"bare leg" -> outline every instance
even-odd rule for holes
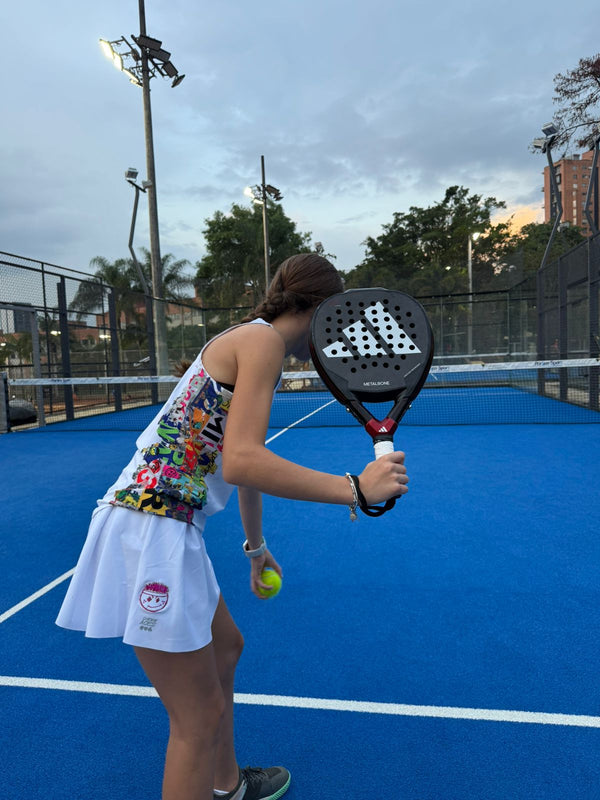
[[[230,791],[236,786],[239,776],[234,744],[233,711],[233,702],[235,670],[244,645],[243,639],[221,595],[212,624],[213,645],[217,669],[224,699],[225,705],[215,756],[214,787],[224,791]]]
[[[200,650],[183,653],[171,653],[136,647],[135,652],[147,676],[157,691],[168,713],[170,722],[170,734],[166,757],[163,784],[163,800],[213,800],[213,788],[216,752],[225,706],[214,650],[212,643]]]

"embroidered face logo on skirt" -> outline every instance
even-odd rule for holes
[[[147,612],[156,613],[163,610],[167,605],[169,598],[169,587],[163,584],[156,582],[148,582],[143,588],[140,594],[139,599],[141,605]]]

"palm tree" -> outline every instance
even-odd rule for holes
[[[105,288],[111,287],[116,291],[117,313],[124,313],[126,317],[135,316],[135,308],[139,303],[139,294],[143,294],[143,288],[136,268],[132,259],[118,259],[112,262],[100,255],[90,260],[90,266],[96,268],[91,279],[81,283],[70,305],[70,309],[81,314],[92,313],[100,313],[104,310],[103,296]],[[185,300],[184,290],[193,286],[193,276],[185,274],[185,270],[191,263],[184,259],[176,260],[172,254],[166,254],[161,258],[163,278],[163,296],[166,301],[181,302]],[[142,248],[144,259],[140,266],[152,292],[151,269],[151,259],[149,250]]]
[[[146,337],[144,298],[143,289],[137,269],[132,259],[118,259],[112,262],[100,255],[90,260],[90,266],[96,269],[89,281],[82,281],[69,307],[79,315],[94,314],[106,315],[107,309],[106,292],[110,287],[114,291],[117,319],[124,321],[125,328],[120,330],[121,344],[125,348],[134,344],[140,346]],[[185,300],[184,289],[193,285],[193,277],[184,273],[190,262],[184,259],[176,260],[172,254],[166,254],[161,258],[163,273],[163,295],[166,301],[177,302]],[[144,259],[140,266],[152,293],[150,252],[143,247]]]
[[[183,302],[192,299],[185,295],[185,291],[194,285],[194,276],[185,274],[185,269],[191,266],[190,262],[186,259],[176,260],[172,253],[161,256],[163,289],[163,296],[166,301]],[[152,288],[151,267],[151,255],[149,250],[141,247],[144,257],[141,267],[149,287]],[[141,284],[134,267],[135,281],[135,290],[141,291]]]

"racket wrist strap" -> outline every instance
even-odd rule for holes
[[[380,506],[368,504],[365,497],[360,488],[359,480],[358,476],[354,476],[350,476],[350,481],[355,487],[358,500],[358,506],[362,512],[368,516],[375,517],[381,516],[384,513],[392,508],[395,502],[394,498],[387,500],[385,504]]]

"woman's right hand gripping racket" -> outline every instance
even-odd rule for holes
[[[403,292],[378,288],[349,290],[329,297],[317,307],[311,323],[310,348],[314,367],[332,394],[363,426],[373,440],[376,458],[393,451],[393,435],[400,420],[422,388],[430,369],[434,347],[433,333],[426,312],[419,302]],[[367,506],[361,503],[361,510],[372,516],[378,516],[393,507],[396,498],[391,498],[382,506]],[[391,402],[392,408],[383,419],[377,419],[365,404]]]

